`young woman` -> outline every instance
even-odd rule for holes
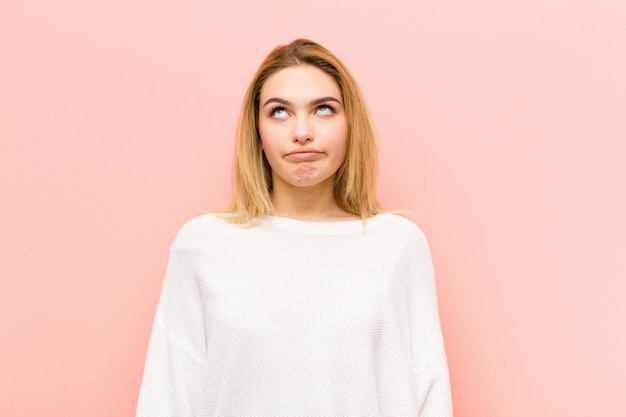
[[[274,50],[263,62],[246,93],[237,132],[234,166],[235,200],[228,211],[199,216],[182,227],[173,244],[149,348],[137,415],[153,417],[194,416],[273,416],[446,417],[452,415],[447,365],[439,321],[432,265],[425,236],[413,223],[398,215],[382,212],[373,194],[378,154],[373,124],[359,88],[345,66],[327,50],[312,41],[298,40]]]

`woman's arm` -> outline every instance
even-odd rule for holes
[[[444,344],[440,326],[434,273],[428,244],[422,232],[418,229],[416,235],[408,241],[407,251],[409,267],[410,283],[408,315],[410,330],[416,392],[419,408],[419,417],[452,417],[452,404],[447,363]]]
[[[197,270],[201,255],[197,241],[197,234],[187,225],[179,233],[171,247],[168,266],[157,310],[148,351],[136,415],[140,417],[173,416],[196,416],[201,400],[199,396],[206,378],[205,364],[206,356],[206,329],[204,321],[204,311]]]

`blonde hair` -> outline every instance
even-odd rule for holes
[[[341,91],[348,128],[346,157],[335,175],[334,188],[334,196],[339,208],[364,220],[382,211],[375,197],[375,184],[378,168],[378,150],[376,134],[373,122],[361,91],[355,80],[343,63],[329,51],[315,42],[304,39],[298,39],[287,45],[279,46],[271,52],[261,64],[246,92],[237,126],[233,168],[233,201],[227,210],[231,221],[242,224],[253,224],[263,216],[275,214],[271,200],[272,183],[271,168],[262,150],[258,128],[259,98],[261,89],[266,80],[272,75],[283,69],[298,65],[310,65],[320,69],[335,79]]]

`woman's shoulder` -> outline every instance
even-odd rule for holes
[[[430,246],[427,237],[420,227],[411,219],[399,214],[392,214],[389,223],[392,230],[388,238],[397,244],[398,257],[397,261],[405,265],[416,265],[422,268],[431,268],[431,263]]]
[[[213,236],[218,236],[230,229],[236,228],[237,226],[228,220],[229,214],[225,213],[217,213],[211,212],[209,213],[205,213],[188,220],[179,230],[175,239],[175,243],[188,242],[196,242],[199,240],[204,240]]]
[[[413,221],[407,217],[404,212],[395,212],[390,211],[380,215],[387,217],[387,224],[398,233],[406,234],[407,236],[411,236],[415,238],[426,240],[425,235],[421,228]]]

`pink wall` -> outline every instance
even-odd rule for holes
[[[226,202],[233,130],[243,92],[256,67],[273,46],[300,37],[314,38],[338,54],[356,74],[369,100],[381,135],[383,171],[380,195],[386,206],[416,210],[414,217],[430,237],[438,280],[441,314],[448,349],[456,417],[626,416],[623,378],[626,374],[626,255],[626,185],[626,4],[623,0],[575,1],[390,1],[296,2],[281,0],[235,2],[195,1],[5,1],[0,3],[0,318],[0,416],[131,416],[134,411],[150,329],[164,271],[168,247],[178,227],[200,209],[218,206]]]

